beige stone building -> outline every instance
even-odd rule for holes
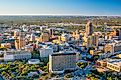
[[[119,72],[121,72],[121,59],[110,59],[107,63],[107,68],[111,69],[112,70]]]
[[[15,45],[16,49],[23,49],[21,48],[25,47],[26,43],[25,39],[21,37],[18,37],[15,41]]]
[[[14,36],[15,38],[19,36],[20,35],[20,31],[16,30],[14,32]]]
[[[113,45],[111,44],[106,44],[104,48],[104,52],[107,53],[108,52],[113,53],[114,52],[113,49]]]
[[[25,47],[26,43],[25,38],[25,33],[21,31],[20,33],[19,31],[19,36],[15,37],[16,41],[15,39],[15,45],[16,49],[23,49],[21,48]]]
[[[106,44],[104,48],[104,52],[107,53],[108,52],[112,53],[112,54],[116,52],[121,51],[121,43],[109,43],[111,44]]]
[[[95,63],[99,66],[106,67],[107,65],[107,60],[99,60]]]
[[[42,33],[42,34],[39,39],[40,42],[45,42],[49,41],[50,37],[48,33]]]

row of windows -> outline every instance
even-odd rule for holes
[[[107,64],[107,66],[117,70],[119,70],[121,69],[117,67],[109,64]]]
[[[17,55],[19,56],[14,56],[16,60],[17,59],[19,58],[20,59],[28,58],[32,56],[30,55]]]

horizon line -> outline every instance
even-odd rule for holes
[[[88,15],[84,14],[86,15],[82,14],[0,14],[0,16],[120,16],[121,18],[121,15]]]

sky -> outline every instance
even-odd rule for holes
[[[108,16],[106,15],[112,16],[116,15],[117,17],[117,15],[121,16],[121,0],[0,0],[0,15],[78,15],[91,16],[95,15],[93,16],[101,15],[101,16],[105,15]]]

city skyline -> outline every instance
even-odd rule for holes
[[[74,15],[91,16],[121,16],[121,1],[119,0],[75,0],[77,1],[71,0],[1,0],[0,3],[0,15]]]

